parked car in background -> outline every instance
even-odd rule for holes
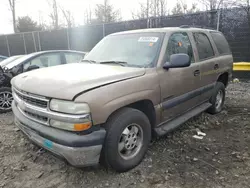
[[[5,64],[0,68],[0,113],[2,113],[7,112],[11,110],[11,104],[13,99],[11,91],[11,87],[10,80],[15,76],[21,73],[29,71],[36,69],[42,68],[59,65],[70,63],[80,62],[83,57],[84,59],[85,53],[83,52],[75,51],[61,50],[57,50],[55,51],[46,51],[38,52],[30,54],[20,57],[13,61]],[[55,71],[55,75],[57,74]]]
[[[81,63],[54,67],[22,74],[12,79],[13,96],[14,100],[12,106],[16,125],[33,141],[42,147],[66,159],[71,164],[77,166],[91,165],[101,163],[118,171],[123,172],[135,167],[142,161],[151,140],[151,132],[160,136],[166,134],[186,121],[204,111],[214,114],[221,112],[225,98],[225,90],[232,75],[233,58],[228,44],[222,33],[217,31],[195,28],[181,27],[179,28],[160,28],[130,31],[111,34],[100,41],[89,53]]]
[[[0,62],[8,58],[8,57],[0,55]]]
[[[9,57],[6,59],[0,62],[0,66],[3,68],[4,67],[8,64],[14,61],[23,56],[24,55],[15,55],[17,56],[13,56]]]

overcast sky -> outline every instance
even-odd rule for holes
[[[48,23],[49,19],[48,16],[51,10],[47,2],[52,0],[16,0],[16,17],[21,16],[29,16],[33,19],[38,22],[43,22]],[[96,4],[103,3],[103,0],[57,0],[59,5],[71,11],[74,17],[76,25],[84,25],[84,12],[86,7],[90,6],[93,10]],[[115,9],[119,9],[123,20],[127,20],[132,19],[132,12],[136,12],[139,7],[139,3],[147,1],[145,0],[109,0]],[[8,2],[8,0],[0,0],[0,34],[4,34],[13,33],[13,30],[11,13]],[[168,0],[168,10],[172,9],[172,7],[176,4],[177,0]],[[188,4],[190,7],[192,3],[188,0]]]

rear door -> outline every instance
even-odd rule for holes
[[[199,96],[199,90],[201,78],[200,77],[200,69],[199,64],[195,62],[195,60],[189,34],[185,32],[177,32],[172,34],[169,38],[167,48],[165,54],[164,62],[168,62],[172,54],[184,53],[189,55],[191,60],[191,66],[184,68],[170,68],[169,70],[159,69],[158,75],[159,74],[161,90],[162,112],[162,121],[166,122],[167,121],[176,117],[184,113],[188,110],[198,105],[199,101],[200,101]]]
[[[214,84],[215,83],[217,78],[215,72],[216,74],[217,69],[219,69],[219,65],[217,59],[216,60],[217,54],[217,53],[214,49],[210,38],[207,32],[198,32],[193,32],[193,35],[197,50],[198,56],[198,62],[200,66],[201,74],[201,98],[200,96],[201,101],[199,102],[203,102],[209,99],[213,90]]]

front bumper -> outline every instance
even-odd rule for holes
[[[89,166],[98,164],[102,147],[106,133],[104,129],[98,130],[86,135],[79,135],[70,132],[57,129],[40,124],[29,119],[22,114],[19,110],[14,101],[13,101],[12,105],[12,109],[15,116],[15,123],[20,129],[25,134],[35,143],[45,149],[67,160],[71,165],[79,167],[85,166]]]

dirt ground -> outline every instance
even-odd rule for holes
[[[227,90],[227,97],[225,107],[222,113],[214,116],[204,113],[197,117],[189,121],[180,128],[167,136],[158,139],[154,139],[144,160],[139,166],[129,172],[120,174],[112,171],[107,171],[101,167],[96,167],[80,169],[75,168],[67,164],[61,160],[35,146],[14,126],[12,113],[0,115],[0,187],[15,188],[13,187],[27,188],[45,188],[53,187],[64,188],[68,187],[72,188],[79,187],[136,187],[143,188],[147,187],[170,188],[196,188],[201,187],[218,188],[222,187],[233,188],[243,188],[250,187],[250,82],[242,82],[240,83],[230,84]],[[198,128],[207,134],[202,140],[193,138]]]

